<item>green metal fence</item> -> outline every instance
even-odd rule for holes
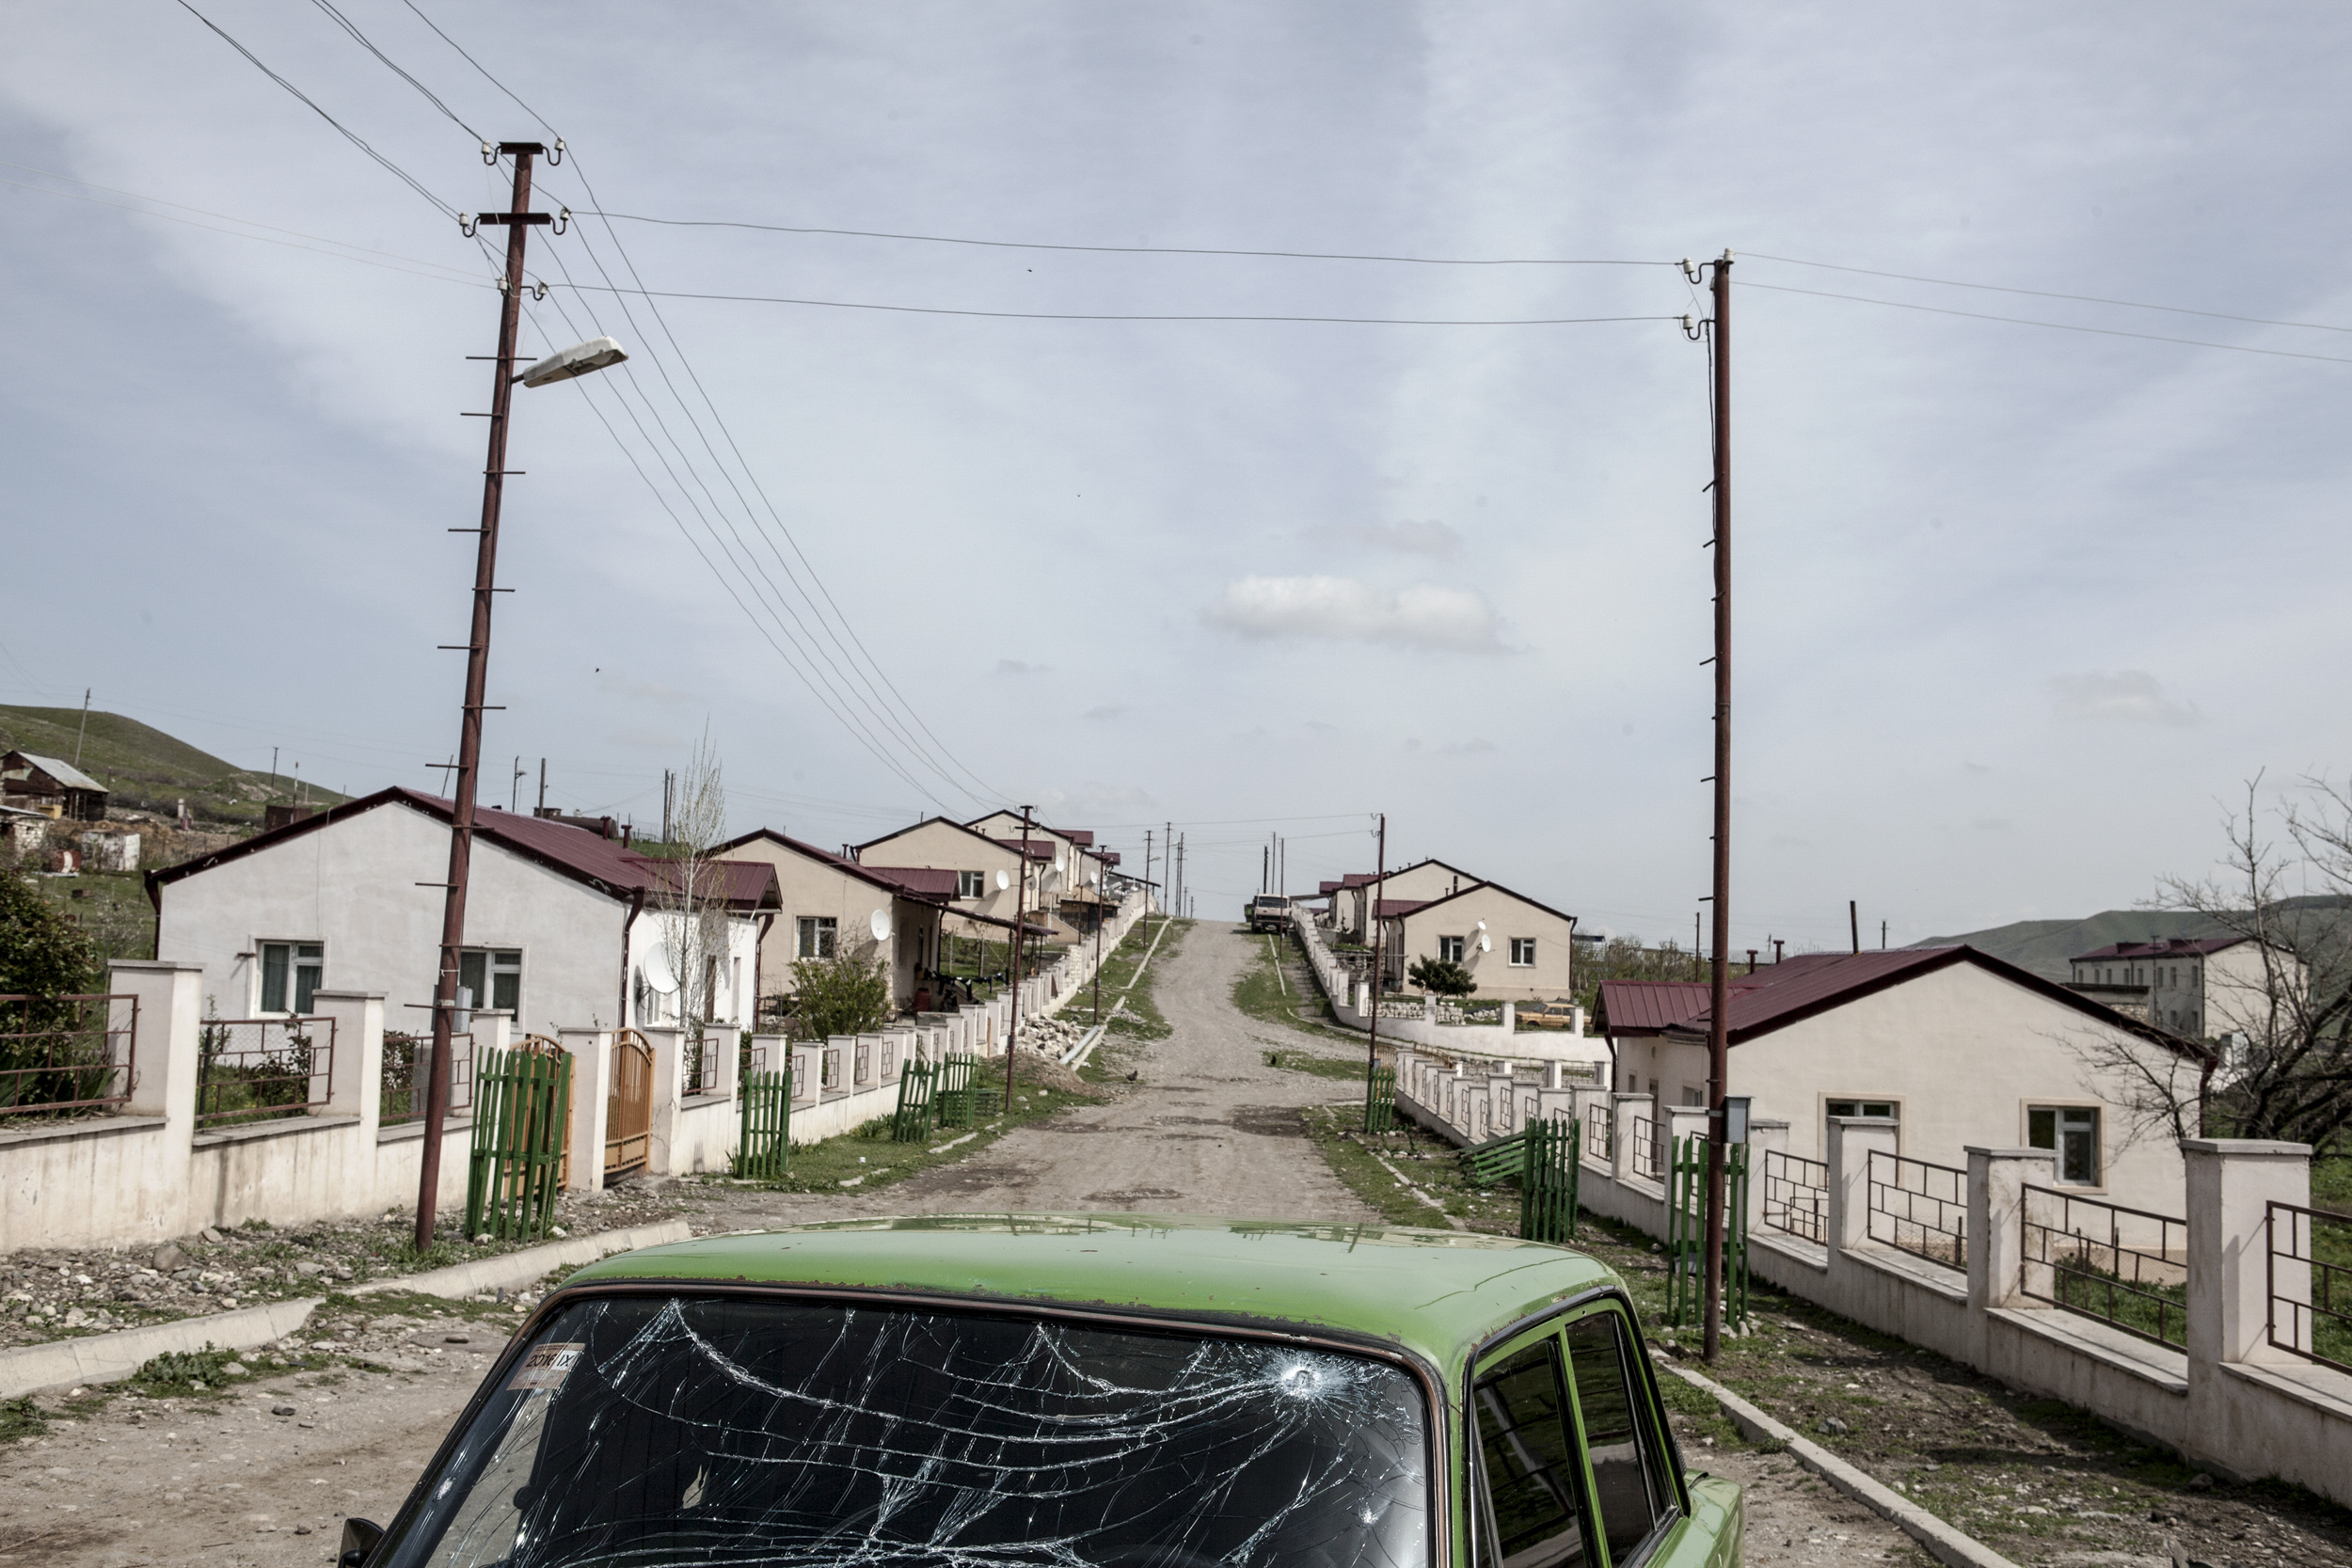
[[[1364,1128],[1366,1133],[1384,1133],[1393,1130],[1395,1122],[1395,1093],[1396,1076],[1393,1068],[1375,1066],[1369,1067],[1366,1084]]]
[[[510,1051],[483,1050],[475,1069],[475,1111],[469,1167],[466,1235],[516,1239],[543,1237],[551,1221],[562,1184],[569,1119],[571,1057],[553,1042],[535,1037]]]
[[[1461,1149],[1458,1158],[1466,1175],[1473,1186],[1489,1187],[1523,1176],[1526,1164],[1526,1133],[1520,1132],[1495,1137]]]
[[[937,1065],[938,1072],[933,1090],[935,1108],[934,1124],[941,1129],[969,1129],[975,1125],[978,1096],[974,1084],[979,1059],[976,1053],[950,1052]]]
[[[1531,1119],[1521,1138],[1525,1159],[1521,1178],[1521,1239],[1556,1243],[1570,1242],[1576,1239],[1581,1162],[1581,1124],[1572,1117]]]
[[[1696,1135],[1674,1139],[1670,1164],[1667,1251],[1670,1277],[1670,1323],[1677,1327],[1698,1325],[1703,1310],[1706,1197],[1710,1144],[1707,1138]],[[1726,1144],[1723,1318],[1727,1324],[1744,1323],[1748,1310],[1748,1145]]]
[[[740,1179],[781,1180],[788,1171],[791,1076],[788,1067],[784,1071],[746,1071],[741,1078],[740,1130],[733,1174]]]
[[[933,1123],[938,1066],[910,1060],[902,1067],[899,1077],[898,1103],[893,1124],[892,1140],[898,1142],[924,1142],[929,1138]]]

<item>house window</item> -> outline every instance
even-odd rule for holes
[[[984,896],[985,874],[979,871],[958,871],[957,876],[957,897],[967,899],[978,898]]]
[[[796,957],[803,958],[831,958],[836,955],[836,920],[827,917],[800,917],[797,922],[797,941]]]
[[[2027,1143],[2031,1148],[2053,1150],[2057,1155],[2057,1179],[2062,1184],[2092,1186],[2101,1185],[2099,1133],[2100,1112],[2095,1108],[2032,1106],[2027,1109]]]
[[[1464,958],[1466,939],[1460,936],[1440,936],[1438,940],[1438,957],[1442,961],[1458,963]]]
[[[1536,939],[1514,937],[1510,939],[1509,962],[1513,967],[1532,967],[1535,964]]]
[[[323,974],[323,943],[264,942],[260,944],[261,967],[261,1012],[309,1014]]]
[[[1831,1117],[1856,1117],[1899,1118],[1897,1102],[1856,1100],[1832,1100],[1825,1102],[1825,1113]]]
[[[1682,1104],[1686,1107],[1704,1107],[1706,1103],[1704,1089],[1685,1085],[1682,1091]]]
[[[473,1007],[519,1015],[519,990],[522,954],[519,950],[466,949],[461,951],[459,987],[470,992]]]

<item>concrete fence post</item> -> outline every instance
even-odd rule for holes
[[[110,965],[109,990],[135,998],[136,1017],[133,1081],[128,1115],[163,1117],[175,1125],[182,1144],[192,1133],[199,1057],[199,1031],[202,1020],[202,966],[166,960],[116,960]],[[127,1019],[132,1009],[118,1004],[109,1012],[119,1020]]]
[[[1899,1124],[1890,1117],[1832,1117],[1828,1120],[1826,1242],[1833,1251],[1854,1251],[1868,1246],[1870,1155],[1881,1151],[1891,1156],[1898,1150]]]
[[[560,1029],[556,1037],[571,1061],[568,1191],[594,1191],[602,1189],[612,1078],[612,1031],[597,1029]]]
[[[1636,1121],[1648,1118],[1653,1111],[1653,1097],[1646,1094],[1613,1092],[1610,1095],[1612,1124],[1612,1172],[1613,1180],[1624,1184],[1635,1172],[1634,1157],[1635,1151]]]
[[[384,995],[380,992],[320,990],[313,995],[313,1013],[332,1020],[334,1029],[327,1101],[323,1111],[329,1116],[358,1116],[364,1134],[372,1135],[380,1122],[384,1011]]]
[[[1787,1154],[1789,1136],[1789,1122],[1779,1119],[1750,1119],[1748,1220],[1751,1234],[1761,1233],[1765,1227],[1765,1196],[1772,1155]]]
[[[1516,1002],[1505,1001],[1502,1006],[1501,1029],[1506,1037],[1516,1034]]]
[[[2055,1179],[2055,1153],[2036,1148],[1989,1148],[1966,1147],[1968,1175],[1966,1248],[1971,1314],[2022,1305],[2024,1187],[2027,1184],[2047,1185]]]
[[[673,1155],[678,1141],[678,1121],[683,1076],[682,1051],[688,1045],[687,1036],[677,1027],[645,1028],[640,1031],[652,1049],[651,1085],[646,1170],[651,1174],[674,1175]]]
[[[2269,1344],[2270,1297],[2274,1283],[2281,1299],[2309,1301],[2309,1265],[2281,1259],[2274,1279],[2266,1224],[2269,1202],[2309,1208],[2311,1145],[2265,1140],[2191,1139],[2180,1142],[2185,1168],[2187,1273],[2186,1346],[2192,1369],[2222,1363],[2294,1363],[2301,1358]],[[2310,1346],[2308,1318],[2298,1331],[2292,1314],[2281,1316],[2280,1339]],[[2291,1248],[2282,1229],[2280,1250],[2311,1250]]]
[[[1696,1137],[1704,1142],[1710,1132],[1710,1117],[1706,1107],[1670,1107],[1661,1118],[1660,1133],[1670,1142],[1661,1151],[1661,1171],[1670,1171],[1675,1144],[1683,1139]]]

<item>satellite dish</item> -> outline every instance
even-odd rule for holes
[[[1009,873],[1000,869],[995,873],[994,879],[997,890],[1002,891],[1008,889],[1010,885],[1010,878]]]
[[[1491,951],[1492,947],[1491,937],[1481,932],[1478,943],[1478,950],[1483,953]]]
[[[1057,873],[1064,872],[1066,865],[1066,857],[1057,852],[1052,863],[1053,870]]]
[[[876,942],[883,942],[889,940],[892,930],[892,924],[889,910],[877,908],[869,916],[869,928]]]
[[[678,981],[672,973],[666,956],[657,949],[648,954],[640,967],[640,972],[647,986],[658,993],[667,995],[678,990]]]
[[[1064,879],[1060,869],[1057,867],[1041,874],[1039,879],[1039,890],[1041,895],[1057,893],[1062,887]]]
[[[1486,922],[1482,920],[1475,923],[1474,928],[1484,938],[1487,931],[1487,927]]]

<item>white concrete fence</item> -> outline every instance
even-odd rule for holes
[[[332,1041],[308,1085],[309,1102],[266,1121],[199,1121],[203,1016],[201,966],[128,959],[113,964],[114,1024],[130,1051],[130,1100],[116,1113],[52,1122],[0,1117],[0,1254],[25,1247],[144,1244],[257,1219],[279,1226],[366,1214],[415,1202],[421,1170],[423,1118],[384,1122],[386,999],[378,993],[318,991],[309,1033]],[[755,1034],[750,1056],[755,1070],[774,1070],[789,1053],[794,1072],[790,1139],[804,1146],[893,1114],[904,1065],[963,1051],[984,1057],[1003,1054],[1014,1000],[1009,993],[974,1008],[921,1015],[876,1033],[813,1042]],[[739,1032],[721,1024],[701,1042],[673,1027],[638,1030],[653,1051],[646,1170],[657,1176],[725,1171],[739,1136]],[[568,1181],[574,1191],[601,1187],[619,1031],[583,1027],[555,1032],[572,1062]],[[1057,955],[1020,987],[1020,1017],[1052,1016],[1093,975],[1093,943]],[[437,1204],[443,1214],[462,1219],[472,1127],[469,1110],[446,1120]],[[473,1057],[519,1043],[505,1015],[473,1014]],[[1143,911],[1136,896],[1104,932],[1106,955]]]
[[[1747,1219],[1751,1275],[1851,1320],[1944,1354],[2016,1388],[2066,1402],[2224,1476],[2294,1481],[2341,1504],[2352,1505],[2352,1376],[2312,1360],[2313,1296],[2308,1145],[2233,1140],[2185,1140],[2186,1181],[2179,1217],[2139,1216],[2058,1187],[2052,1150],[1968,1148],[1964,1171],[1899,1157],[1899,1124],[1883,1118],[1831,1117],[1826,1162],[1790,1159],[1786,1122],[1753,1123]],[[1704,1108],[1655,1108],[1651,1096],[1569,1085],[1495,1064],[1443,1063],[1411,1052],[1400,1053],[1398,1109],[1439,1135],[1466,1145],[1519,1130],[1532,1116],[1574,1118],[1583,1131],[1579,1205],[1663,1240],[1669,1198],[1664,1180],[1675,1138],[1707,1135]],[[2069,1291],[2058,1290],[2052,1259],[2081,1256],[2152,1281],[2137,1317],[2179,1343],[2162,1343],[2053,1302],[2058,1294],[2103,1295],[2103,1285],[2078,1273]],[[2163,1324],[2147,1316],[2162,1301]]]
[[[1584,1034],[1581,1008],[1572,1032],[1542,1035],[1518,1031],[1516,1003],[1502,1001],[1497,1022],[1485,1022],[1481,1011],[1466,1016],[1462,1005],[1429,995],[1411,999],[1391,997],[1379,1002],[1378,1035],[1384,1039],[1430,1048],[1443,1053],[1525,1064],[1558,1062],[1576,1064],[1606,1063],[1610,1058],[1606,1041]],[[1308,911],[1294,905],[1289,917],[1311,973],[1339,1022],[1351,1029],[1369,1030],[1374,1001],[1372,985],[1332,956],[1321,927]]]

